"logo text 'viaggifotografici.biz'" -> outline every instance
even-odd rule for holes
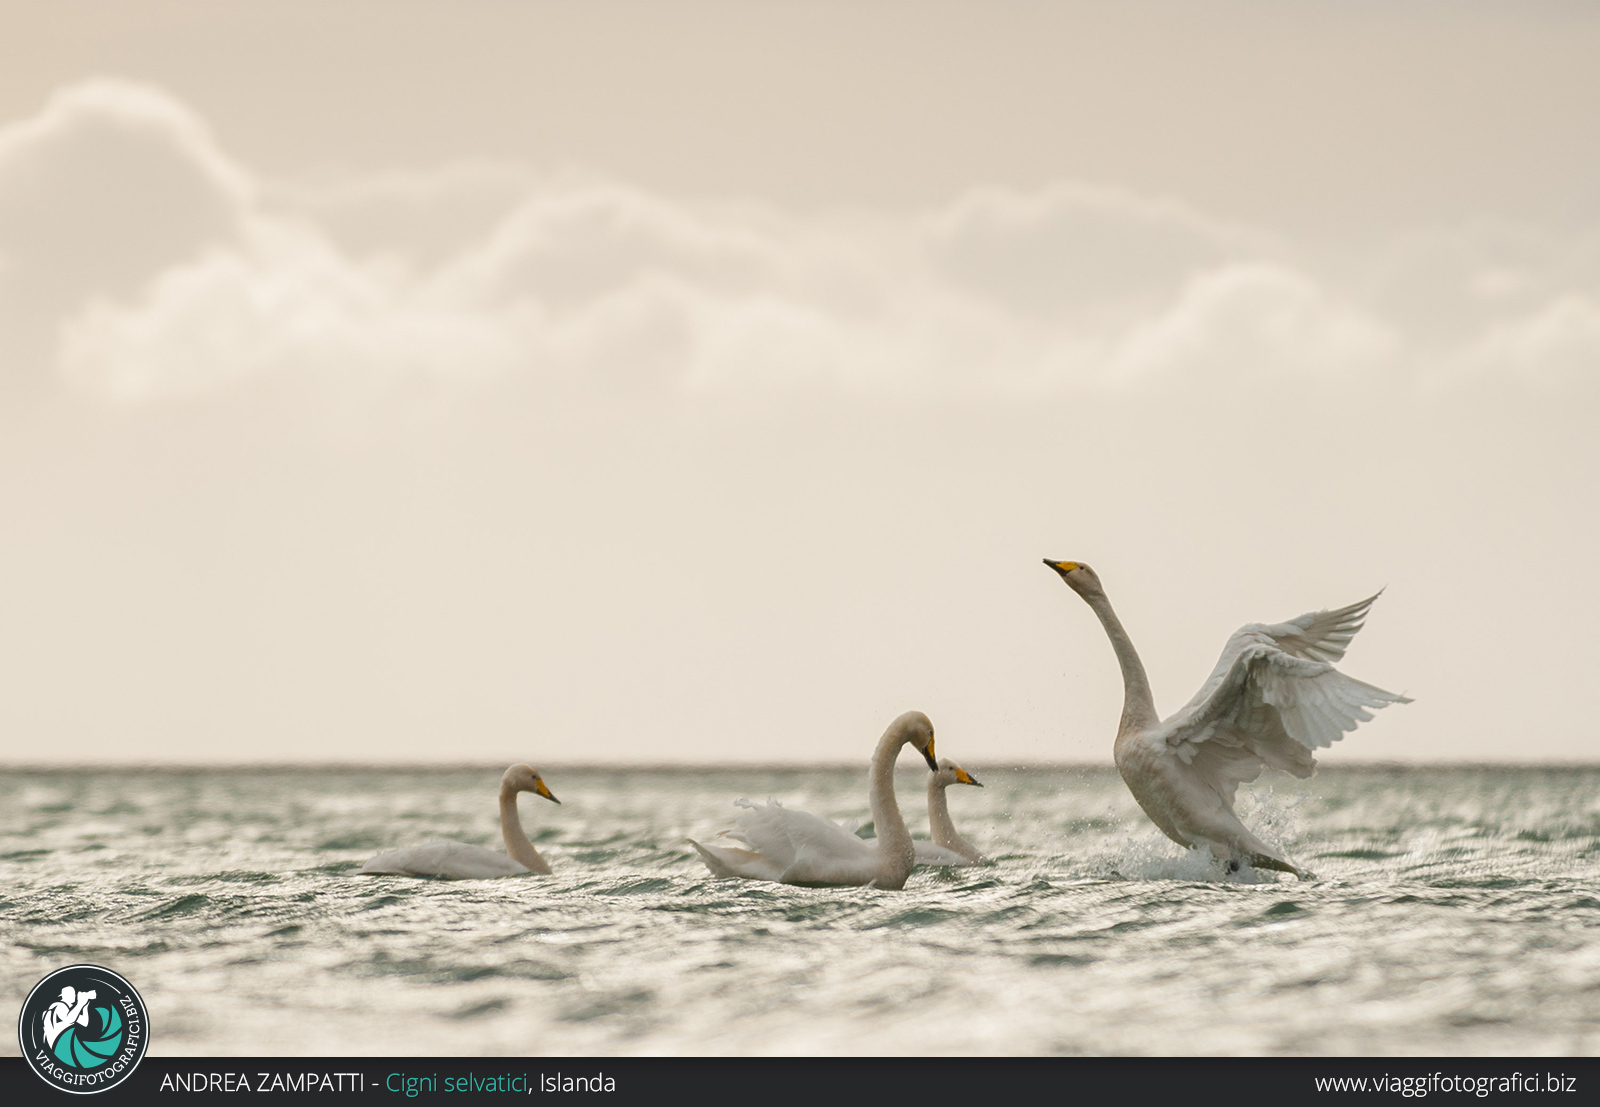
[[[101,966],[82,964],[59,969],[46,976],[32,990],[21,1008],[18,1031],[23,1058],[44,1081],[63,1091],[79,1094],[101,1092],[119,1084],[131,1074],[145,1054],[149,1038],[148,1014],[142,999],[125,978]]]

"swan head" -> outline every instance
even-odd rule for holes
[[[939,787],[947,787],[954,784],[962,784],[982,787],[984,786],[960,766],[948,758],[940,758],[937,762],[938,769],[934,779]]]
[[[507,769],[502,779],[502,791],[509,791],[514,794],[521,791],[528,791],[559,804],[560,802],[550,791],[536,770],[525,764],[516,764]]]
[[[931,771],[938,772],[938,765],[934,750],[934,731],[932,723],[926,715],[919,711],[908,711],[900,716],[891,724],[885,736],[913,746],[922,754]]]
[[[1097,574],[1085,563],[1073,561],[1058,561],[1046,558],[1043,563],[1051,568],[1075,591],[1081,596],[1105,595]]]

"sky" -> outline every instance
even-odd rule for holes
[[[1600,476],[1600,11],[1579,3],[754,3],[86,2],[0,4],[0,494],[0,760],[38,762],[857,761],[902,710],[929,712],[943,752],[967,763],[1109,760],[1121,679],[1099,623],[1040,559],[1092,563],[1144,658],[1163,713],[1189,700],[1233,629],[1384,593],[1340,668],[1409,697],[1322,755],[1322,761],[1593,761],[1600,746],[1585,692],[1600,659],[1594,492]]]

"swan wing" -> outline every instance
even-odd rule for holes
[[[1178,714],[1190,711],[1209,699],[1227,679],[1240,654],[1247,648],[1265,641],[1291,657],[1331,664],[1342,659],[1350,642],[1363,625],[1366,617],[1381,592],[1344,608],[1307,613],[1279,624],[1249,624],[1236,631],[1227,642],[1214,669],[1195,696]]]
[[[1372,716],[1369,711],[1410,700],[1341,674],[1331,663],[1285,650],[1273,628],[1245,627],[1231,638],[1217,669],[1194,700],[1160,726],[1162,741],[1230,805],[1238,784],[1256,779],[1264,765],[1282,770],[1302,779],[1315,772],[1314,750],[1329,746]],[[1319,625],[1336,629],[1317,631],[1320,637],[1291,643],[1299,650],[1343,651],[1337,639],[1349,625],[1348,617],[1317,623],[1327,612],[1305,617],[1304,631]]]
[[[504,854],[479,846],[444,840],[435,840],[415,846],[386,850],[376,855],[358,870],[360,874],[413,876],[452,879],[484,879],[528,874],[531,870]]]
[[[731,836],[745,843],[754,851],[779,866],[781,882],[812,884],[864,884],[878,875],[878,854],[875,844],[859,838],[836,823],[811,813],[785,808],[773,801],[759,806],[743,801],[749,810],[737,820],[738,828]]]
[[[1269,635],[1285,653],[1309,660],[1333,663],[1342,659],[1350,642],[1363,625],[1372,605],[1381,593],[1342,608],[1308,613],[1281,624],[1254,628]]]

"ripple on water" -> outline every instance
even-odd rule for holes
[[[648,989],[626,989],[587,994],[580,999],[565,1006],[557,1017],[565,1022],[585,1023],[620,1015],[639,1015],[649,1013],[649,1006],[656,998],[656,992]]]
[[[503,975],[520,979],[542,981],[559,981],[571,978],[573,973],[547,961],[541,961],[524,959],[510,962],[501,968]]]
[[[616,883],[593,886],[597,893],[611,895],[632,895],[663,892],[673,888],[673,881],[668,878],[639,878]]]
[[[152,921],[173,918],[179,916],[192,914],[202,911],[212,903],[211,897],[203,893],[190,893],[138,913],[135,917],[144,921]]]
[[[382,848],[384,844],[384,836],[375,831],[363,831],[338,835],[324,840],[317,845],[317,850],[326,851],[358,849],[371,850]]]
[[[153,941],[138,945],[72,944],[51,945],[22,942],[17,944],[43,957],[74,958],[93,958],[114,955],[121,957],[139,957],[168,952],[172,947],[161,941]]]
[[[392,1053],[548,1051],[570,1053],[852,1053],[919,1036],[946,1052],[1059,1053],[1547,1053],[1600,1051],[1600,897],[1595,892],[1600,771],[1462,770],[1383,772],[1334,769],[1251,799],[1250,817],[1324,878],[1303,883],[1273,874],[1221,872],[1207,853],[1178,851],[1145,822],[1112,770],[992,771],[956,813],[964,833],[999,862],[986,868],[915,872],[904,891],[801,889],[710,878],[690,854],[661,845],[716,830],[731,795],[772,795],[843,816],[861,815],[860,770],[710,770],[673,777],[635,769],[563,771],[561,808],[537,832],[558,872],[550,878],[455,883],[353,875],[377,847],[436,836],[492,843],[499,835],[491,792],[501,768],[440,771],[136,774],[133,803],[115,801],[129,780],[98,773],[0,775],[0,923],[13,943],[0,973],[15,992],[67,959],[134,964],[136,982],[155,1009],[182,1010],[162,1025],[174,1052],[230,1053],[241,996],[248,996],[253,1048],[281,1054],[369,1049],[374,1024]],[[160,836],[164,850],[84,852],[84,815],[106,842]]]
[[[182,876],[169,877],[169,882],[175,885],[193,885],[213,882],[255,884],[279,884],[283,879],[282,874],[260,871],[226,870],[215,874]]]
[[[1094,964],[1098,959],[1088,955],[1076,953],[1036,953],[1028,955],[1027,962],[1030,966],[1041,967],[1073,967]]]
[[[473,1019],[503,1011],[510,1005],[510,1000],[499,998],[481,1002],[473,1003],[449,1013],[449,1017],[455,1019]]]

